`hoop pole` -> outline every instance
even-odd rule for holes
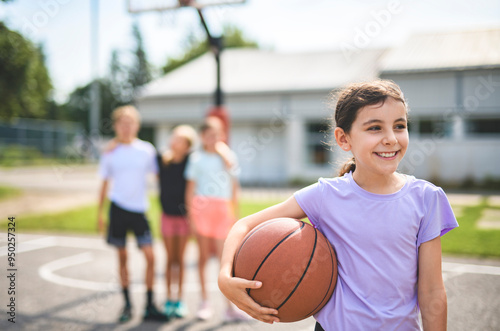
[[[214,55],[216,63],[216,88],[214,98],[214,103],[215,107],[223,105],[224,101],[223,94],[221,87],[221,74],[220,53],[222,52],[223,46],[222,37],[213,37],[204,18],[201,8],[196,8],[201,22],[206,32],[209,42],[211,50]]]

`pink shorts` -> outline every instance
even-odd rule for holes
[[[161,220],[161,229],[163,236],[167,237],[180,236],[189,236],[190,230],[188,220],[185,216],[169,215],[162,213]]]
[[[206,237],[218,239],[225,239],[228,233],[235,221],[231,201],[225,199],[200,196],[195,196],[192,202],[191,213],[191,217],[195,225],[198,234]]]

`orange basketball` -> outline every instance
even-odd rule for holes
[[[258,289],[249,289],[248,293],[256,302],[263,306],[277,309],[280,322],[292,322],[304,319],[318,312],[330,298],[335,288],[337,280],[337,261],[335,251],[327,239],[314,227],[302,221],[288,218],[279,218],[265,222],[251,231],[243,240],[235,255],[233,269],[234,277],[262,281],[262,287]]]

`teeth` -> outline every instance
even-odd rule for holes
[[[378,155],[383,157],[388,158],[392,157],[396,155],[396,152],[391,152],[393,153],[377,153]]]

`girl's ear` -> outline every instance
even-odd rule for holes
[[[342,128],[336,127],[334,131],[334,134],[336,141],[340,148],[344,150],[345,151],[349,151],[351,148],[348,137],[344,130]]]

